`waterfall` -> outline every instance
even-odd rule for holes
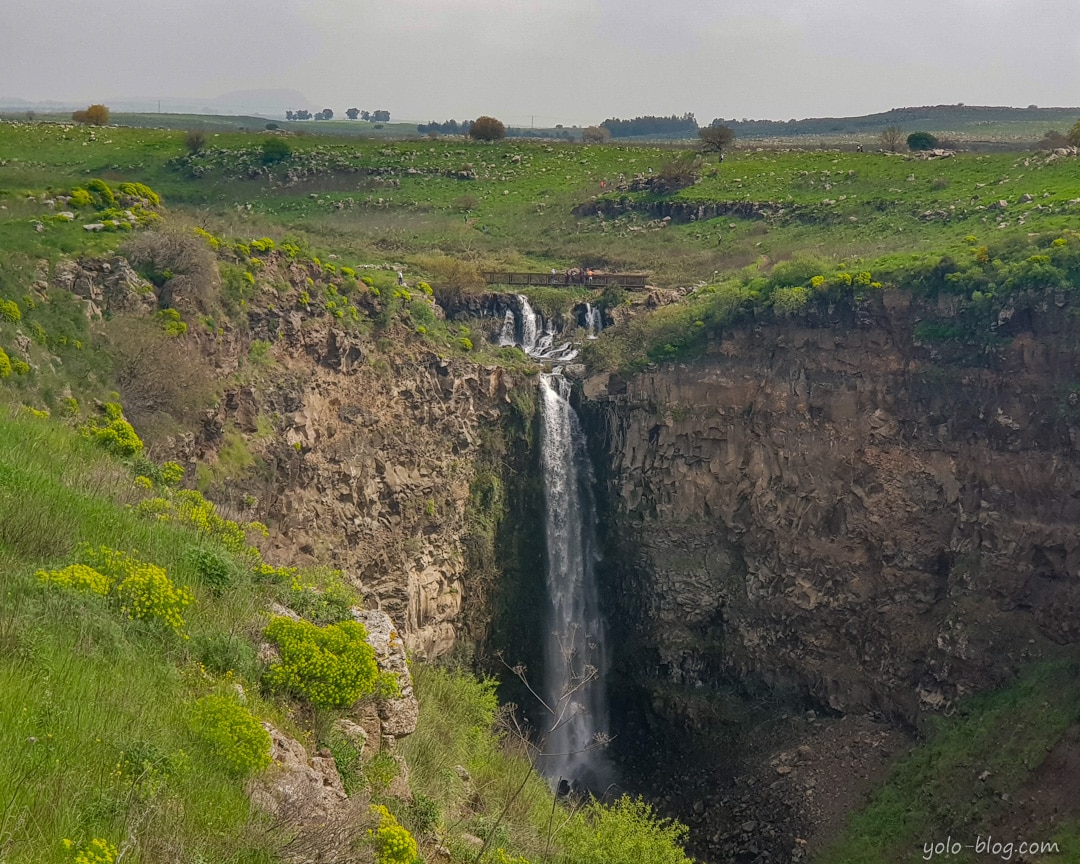
[[[504,318],[502,330],[500,335],[499,344],[502,347],[512,346],[516,344],[516,320],[513,311],[507,308]]]
[[[596,339],[603,328],[603,318],[601,310],[586,302],[586,307],[585,320],[588,339]]]
[[[522,339],[519,345],[527,355],[535,359],[550,361],[554,363],[570,363],[579,353],[570,342],[556,343],[557,332],[553,321],[545,322],[542,315],[534,311],[524,295],[517,295],[520,307]]]
[[[533,311],[525,295],[517,295],[521,310],[522,326],[522,335],[521,344],[522,350],[531,355],[536,348],[537,344],[538,331],[543,327],[542,317]]]
[[[549,598],[544,697],[554,714],[554,727],[547,739],[542,767],[551,780],[579,783],[600,793],[610,780],[610,766],[602,750],[596,746],[598,734],[606,733],[608,719],[605,688],[606,650],[603,621],[600,614],[595,569],[599,556],[595,534],[595,513],[591,485],[592,478],[581,424],[569,401],[570,383],[559,373],[540,376],[540,422],[541,464],[545,486],[546,516],[547,583]]]

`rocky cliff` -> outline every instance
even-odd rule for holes
[[[973,310],[974,321],[986,318],[986,332],[935,343],[920,338],[935,316],[963,314],[952,300],[933,306],[894,291],[854,307],[825,307],[789,323],[764,322],[727,332],[700,363],[648,371],[627,381],[592,379],[589,413],[607,454],[613,547],[633,550],[618,559],[630,565],[621,603],[631,608],[656,677],[694,686],[733,675],[808,695],[825,707],[846,712],[879,712],[914,724],[922,711],[944,709],[959,695],[992,685],[1049,642],[1068,643],[1080,638],[1075,615],[1080,606],[1080,407],[1080,320],[1065,295],[1028,295],[994,317]]]
[[[724,332],[698,362],[651,369],[626,380],[604,374],[585,381],[583,404],[606,497],[606,580],[615,644],[616,689],[639,693],[623,703],[623,747],[630,752],[650,734],[655,745],[682,723],[741,750],[748,744],[714,706],[733,691],[768,709],[759,718],[797,717],[807,707],[912,730],[931,712],[949,712],[957,697],[1002,683],[1025,663],[1080,639],[1080,307],[1068,294],[1030,293],[994,309],[888,291],[855,304],[816,307],[795,319],[760,319]],[[692,825],[706,807],[690,798],[680,806]],[[771,860],[789,860],[793,830]],[[808,741],[816,734],[804,729],[787,738]],[[738,793],[723,806],[739,806]]]
[[[469,582],[465,544],[471,530],[468,517],[470,490],[491,428],[498,425],[512,381],[501,369],[442,359],[429,352],[400,351],[381,356],[368,339],[350,334],[322,319],[306,319],[298,314],[258,323],[252,336],[275,339],[274,355],[282,366],[275,387],[242,386],[232,391],[195,448],[201,459],[213,460],[221,446],[221,431],[233,423],[248,435],[257,436],[261,417],[274,417],[275,431],[261,447],[269,470],[264,481],[252,480],[270,528],[274,555],[288,564],[316,560],[342,569],[369,599],[401,623],[409,650],[429,660],[450,651],[464,623],[466,598],[482,607],[481,587]]]

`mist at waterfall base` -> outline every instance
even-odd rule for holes
[[[581,787],[601,795],[613,779],[612,767],[602,748],[608,717],[605,683],[607,667],[606,644],[595,573],[598,560],[591,472],[580,422],[569,401],[570,383],[559,373],[542,374],[540,382],[540,416],[541,466],[545,484],[548,615],[545,655],[544,698],[552,712],[550,729],[539,766],[551,780]]]

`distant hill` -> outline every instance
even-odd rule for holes
[[[115,96],[102,100],[114,113],[157,113],[199,115],[253,115],[284,119],[285,110],[306,107],[317,111],[325,105],[317,105],[301,92],[290,89],[254,89],[235,91],[208,98],[159,98],[151,95]],[[17,97],[0,97],[0,111],[17,112],[31,110],[42,113],[60,113],[85,107],[85,103],[76,103],[68,101],[27,100]]]
[[[966,138],[984,138],[988,140],[1015,139],[1037,139],[1049,129],[1068,130],[1080,117],[1080,107],[1025,108],[957,105],[894,108],[889,111],[854,117],[828,118],[812,118],[784,121],[760,120],[722,120],[723,124],[733,127],[739,139],[748,140],[767,138],[848,135],[858,138],[876,134],[890,126],[900,126],[905,132],[922,131],[956,134]]]

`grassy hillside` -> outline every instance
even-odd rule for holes
[[[830,849],[815,860],[821,864],[861,864],[866,861],[906,862],[926,853],[924,844],[944,841],[948,835],[973,846],[980,837],[1014,845],[1008,855],[1019,857],[1019,842],[1057,843],[1054,854],[1028,856],[1024,860],[1080,862],[1080,814],[1067,807],[1064,813],[1037,811],[1031,821],[1009,817],[1010,811],[1023,810],[1024,799],[1039,787],[1032,782],[1051,753],[1067,739],[1066,733],[1080,722],[1080,691],[1074,662],[1052,662],[1028,671],[1006,689],[965,700],[954,717],[937,721],[928,741],[902,760],[891,778],[864,810],[853,816],[844,836]],[[963,862],[990,860],[990,856],[966,849],[948,859]]]
[[[330,730],[347,709],[305,704],[276,686],[255,655],[272,601],[289,605],[323,626],[348,617],[349,591],[327,571],[295,572],[267,567],[249,543],[258,528],[224,521],[197,493],[176,491],[177,472],[136,457],[125,462],[107,454],[91,439],[55,421],[26,414],[0,414],[0,724],[0,860],[7,862],[273,862],[287,858],[296,838],[319,827],[270,819],[247,801],[248,778],[269,771],[269,740],[256,721],[267,721],[314,749],[329,746],[359,814],[353,860],[413,864],[410,857],[396,857],[363,840],[367,801],[386,806],[416,836],[422,860],[432,860],[439,845],[456,861],[477,861],[482,841],[484,861],[570,863],[609,847],[612,829],[624,838],[606,860],[629,863],[642,848],[656,861],[684,864],[676,843],[681,831],[630,800],[572,810],[557,802],[531,767],[527,748],[500,723],[493,687],[456,671],[417,668],[416,686],[422,708],[418,730],[405,746],[415,797],[408,805],[389,793],[398,764],[384,753],[362,755]],[[106,589],[94,581],[113,567],[127,580]],[[158,581],[139,581],[156,570]]]

